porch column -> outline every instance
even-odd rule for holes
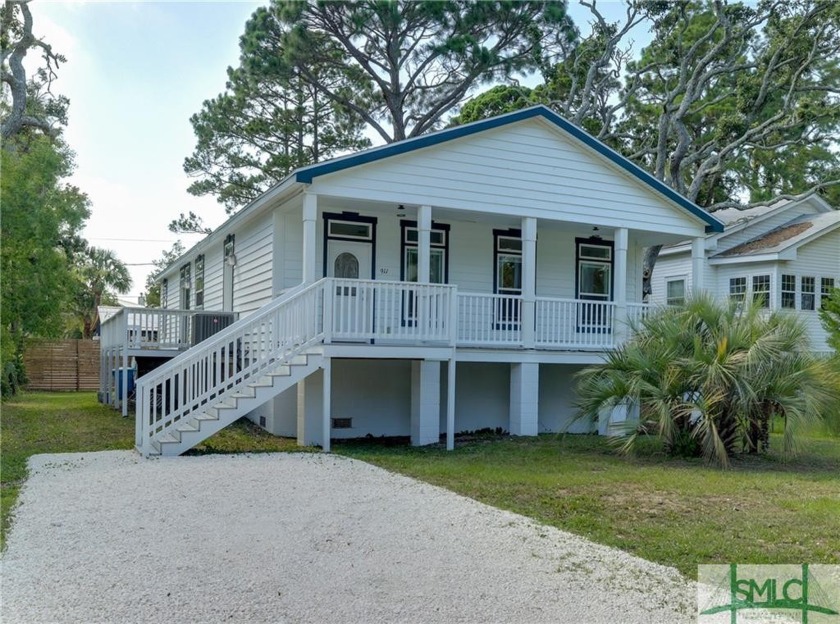
[[[614,277],[615,289],[614,295],[615,307],[615,317],[613,325],[614,341],[617,344],[623,341],[627,334],[628,325],[627,306],[627,278],[628,228],[618,228],[615,232],[614,248],[615,254],[615,273]]]
[[[448,362],[447,396],[446,445],[447,450],[454,450],[455,416],[455,396],[456,374],[457,364],[453,352],[452,356]]]
[[[522,314],[521,323],[523,344],[524,348],[535,348],[535,309],[536,287],[536,251],[537,219],[532,217],[524,217],[521,224],[522,238]]]
[[[331,446],[331,358],[324,357],[322,367],[323,372],[322,399],[322,422],[321,429],[323,433],[322,448],[323,452],[331,452]]]
[[[325,392],[324,387],[325,376],[323,370],[318,369],[297,384],[297,445],[305,446],[323,445],[323,423],[324,405],[323,401]]]
[[[440,428],[440,361],[413,360],[411,364],[411,445],[420,446],[439,442]]]
[[[418,283],[430,283],[430,247],[432,223],[432,207],[427,205],[418,207]]]
[[[303,223],[303,248],[302,252],[303,282],[309,284],[316,282],[316,231],[317,209],[317,195],[306,192],[303,197],[303,209],[302,213]]]
[[[698,294],[704,290],[705,252],[705,237],[697,237],[692,240],[692,286],[691,293]]]
[[[539,372],[539,363],[511,363],[510,368],[510,422],[509,427],[511,435],[524,436],[534,436],[538,434]]]

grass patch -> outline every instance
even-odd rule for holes
[[[410,448],[405,439],[394,445],[371,440],[334,443],[334,451],[444,487],[489,504],[535,518],[540,521],[679,569],[686,576],[695,578],[698,563],[840,563],[840,439],[813,434],[796,460],[785,463],[779,455],[780,436],[772,436],[774,450],[766,456],[736,458],[730,471],[707,468],[701,461],[668,459],[654,440],[644,442],[633,457],[617,456],[605,439],[594,436],[543,435],[538,438],[513,438],[482,434],[460,439],[456,451],[448,452],[439,447]],[[3,402],[0,429],[2,440],[2,544],[21,484],[26,479],[26,461],[32,454],[131,449],[134,443],[134,421],[97,402],[94,393],[26,393]],[[274,437],[246,420],[240,420],[193,449],[189,454],[304,451],[291,439]]]
[[[840,440],[827,438],[805,440],[806,450],[795,460],[785,464],[779,453],[780,439],[773,437],[774,450],[768,456],[739,458],[728,471],[706,467],[701,461],[674,460],[664,457],[656,443],[645,444],[639,454],[629,457],[617,456],[605,439],[594,436],[543,435],[538,438],[479,437],[449,453],[440,448],[414,448],[361,441],[334,444],[337,452],[444,487],[483,502],[534,518],[540,521],[680,570],[686,577],[695,578],[698,563],[840,563]]]
[[[0,463],[0,547],[4,546],[10,519],[10,512],[17,500],[20,488],[27,476],[27,460],[31,455],[47,453],[84,452],[134,448],[134,419],[121,417],[118,412],[97,402],[95,393],[50,393],[34,392],[20,394],[3,402],[0,423],[0,439],[3,443]]]

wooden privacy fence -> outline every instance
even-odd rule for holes
[[[99,367],[100,352],[99,341],[76,339],[34,341],[26,350],[24,359],[28,380],[27,388],[31,390],[70,391],[99,389]]]

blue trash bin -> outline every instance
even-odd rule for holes
[[[123,371],[127,371],[127,390],[129,395],[133,393],[135,388],[135,374],[136,372],[134,368],[118,368],[112,373],[115,375],[117,394],[118,397],[122,397]]]

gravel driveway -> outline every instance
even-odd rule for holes
[[[677,572],[438,488],[350,459],[319,453],[188,457],[146,461],[130,451],[40,456],[30,459],[30,477],[23,491],[3,559],[2,622],[447,622],[658,623],[695,622],[695,585],[685,582]]]

